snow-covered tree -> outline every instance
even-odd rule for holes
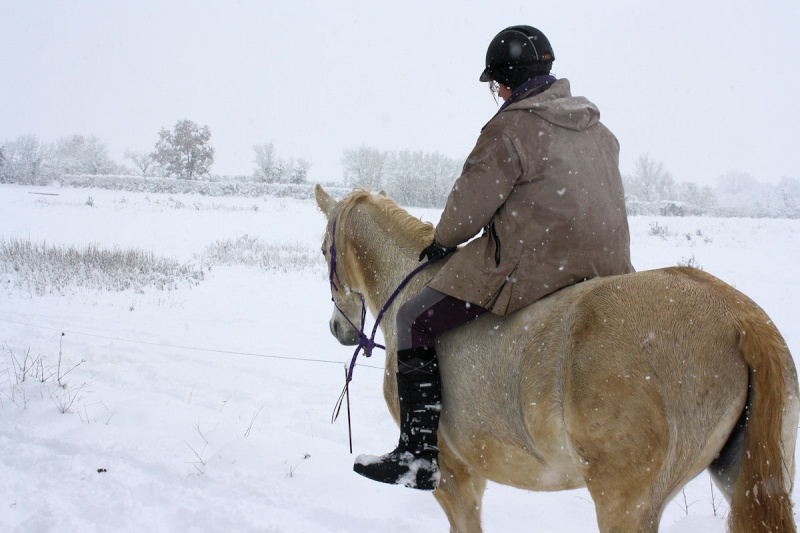
[[[386,193],[402,205],[425,207],[443,207],[447,196],[461,169],[461,162],[446,157],[439,153],[430,153],[405,150],[389,152],[386,157],[385,184]]]
[[[629,199],[641,202],[653,203],[675,199],[675,182],[671,175],[665,168],[662,162],[653,161],[648,154],[642,154],[636,161],[632,174],[625,176],[624,183],[626,193]]]
[[[71,136],[58,139],[54,144],[51,151],[49,163],[51,173],[55,176],[70,174],[87,174],[92,175],[117,173],[121,168],[110,159],[106,145],[96,136],[85,137],[77,134]]]
[[[691,182],[680,182],[675,185],[675,200],[685,205],[687,214],[705,214],[716,205],[716,196],[712,187],[706,186]]]
[[[301,158],[299,159],[290,160],[288,170],[288,183],[297,184],[301,184],[306,182],[309,168],[310,168],[310,163],[306,160]]]
[[[348,149],[344,151],[342,159],[343,175],[345,184],[350,187],[361,187],[379,190],[384,187],[384,168],[386,160],[386,153],[375,148],[364,146],[354,149]]]
[[[284,171],[282,164],[278,159],[272,142],[268,142],[254,145],[255,159],[256,168],[254,174],[257,180],[269,183],[275,183],[279,181]]]
[[[255,161],[256,167],[254,171],[254,175],[256,180],[268,183],[287,183],[298,184],[305,183],[310,165],[308,161],[304,159],[292,159],[286,160],[279,158],[272,142],[267,142],[254,145]]]
[[[162,128],[159,132],[159,139],[156,145],[153,157],[156,162],[167,175],[174,176],[184,179],[194,179],[200,176],[207,175],[210,167],[214,161],[214,149],[209,144],[211,133],[208,126],[199,127],[192,121],[188,119],[178,120],[172,131]]]
[[[781,199],[782,215],[791,218],[800,218],[800,179],[794,178],[783,178],[779,184],[778,189]]]
[[[735,171],[725,173],[717,179],[717,188],[731,194],[738,194],[756,190],[760,187],[759,183],[750,173]]]
[[[352,187],[363,187],[375,190],[383,190],[399,204],[408,206],[429,207],[442,207],[451,188],[460,171],[462,163],[438,153],[405,150],[395,151],[381,151],[375,148],[363,146],[357,149],[344,150],[342,161],[345,185]]]
[[[31,185],[36,185],[46,181],[44,169],[48,156],[48,148],[41,143],[36,135],[29,134],[21,136],[14,140],[3,143],[3,155],[4,161],[0,169],[0,183],[15,183]]]

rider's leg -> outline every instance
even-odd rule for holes
[[[435,348],[436,337],[485,313],[486,309],[457,299],[426,287],[420,293],[401,307],[397,315],[398,335],[398,366],[397,381],[400,404],[400,440],[395,450],[381,457],[359,455],[354,466],[354,471],[377,481],[408,486],[425,490],[435,490],[439,479],[438,462],[437,431],[440,413],[441,389],[438,364]]]

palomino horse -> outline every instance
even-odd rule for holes
[[[690,268],[669,268],[586,281],[559,291],[522,310],[502,318],[488,313],[438,340],[443,396],[439,436],[441,481],[434,495],[449,518],[452,533],[480,532],[481,499],[487,480],[535,491],[549,491],[587,487],[595,503],[599,529],[604,532],[656,532],[665,505],[690,480],[706,468],[730,504],[729,531],[795,531],[790,495],[794,478],[794,454],[799,411],[797,372],[784,340],[765,313],[746,296],[709,274]],[[417,263],[420,250],[432,240],[432,225],[420,222],[387,198],[358,189],[338,203],[317,184],[316,201],[329,220],[322,248],[329,262],[332,242],[335,248],[335,283],[346,290],[333,291],[338,309],[331,320],[331,331],[344,345],[357,343],[358,334],[342,313],[358,324],[362,295],[374,316]],[[396,421],[399,409],[396,390],[395,314],[399,304],[424,286],[440,266],[434,263],[412,280],[389,308],[381,325],[387,344],[384,397]]]

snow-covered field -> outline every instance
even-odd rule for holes
[[[325,220],[311,201],[269,198],[254,199],[129,193],[80,189],[44,189],[4,185],[0,187],[0,241],[19,240],[81,248],[92,243],[107,249],[137,249],[199,266],[208,246],[251,236],[289,254],[314,257],[296,264],[281,256],[267,268],[239,264],[206,266],[200,284],[184,283],[169,291],[150,288],[117,292],[74,287],[58,290],[40,280],[37,290],[17,286],[19,274],[4,273],[0,283],[0,530],[26,532],[228,532],[369,532],[448,531],[447,520],[430,494],[371,482],[352,473],[346,417],[331,425],[331,412],[343,384],[343,365],[353,352],[329,335],[330,296],[319,246]],[[800,326],[795,318],[800,294],[794,271],[800,260],[800,220],[632,217],[631,221],[633,260],[639,270],[688,262],[722,278],[755,299],[773,317],[796,357],[800,352]],[[597,532],[593,505],[586,490],[536,494],[492,484],[486,492],[483,520],[485,532]],[[351,390],[354,452],[383,453],[394,447],[398,432],[387,412],[380,392],[382,352],[357,367]],[[664,512],[662,532],[724,532],[725,505],[703,473]],[[411,210],[434,224],[439,218],[436,210]]]

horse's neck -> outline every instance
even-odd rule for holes
[[[359,271],[359,290],[364,296],[373,318],[377,317],[388,301],[411,272],[419,266],[419,253],[427,243],[419,241],[423,236],[415,237],[403,229],[403,225],[392,224],[385,212],[361,212],[357,223],[359,228],[351,227],[349,234],[351,243],[349,247]],[[399,307],[422,289],[441,266],[433,265],[419,272],[396,296],[381,318],[380,325],[386,347],[384,386],[384,396],[391,411],[398,417],[397,390],[395,376],[397,369],[396,317]]]
[[[379,228],[361,235],[355,249],[359,264],[362,279],[360,288],[369,303],[371,312],[376,315],[387,300],[405,278],[415,267],[416,258],[411,257],[406,249],[398,243],[395,237]]]
[[[424,245],[415,241],[413,237],[391,223],[380,213],[362,214],[361,231],[353,232],[351,246],[357,257],[361,274],[362,290],[373,317],[377,316],[402,283],[420,263],[418,255]],[[423,286],[429,281],[435,268],[426,268],[415,276],[402,291],[397,294],[392,304],[385,312],[380,325],[387,343],[393,344],[396,330],[395,323],[396,312],[401,304],[420,291]]]

